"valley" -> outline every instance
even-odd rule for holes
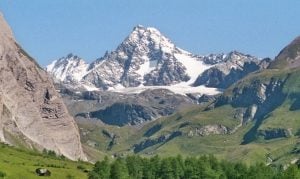
[[[260,59],[234,51],[227,54],[212,54],[207,56],[193,55],[177,47],[173,44],[156,29],[137,26],[133,31],[115,51],[106,53],[105,56],[87,66],[88,71],[84,74],[93,73],[95,67],[100,68],[103,64],[108,65],[112,68],[123,68],[117,70],[127,75],[138,75],[133,79],[142,79],[138,76],[143,76],[144,82],[132,83],[125,82],[123,78],[115,79],[114,86],[106,87],[96,85],[86,89],[85,85],[96,80],[91,78],[87,81],[83,74],[79,80],[72,72],[83,68],[79,66],[69,66],[76,61],[84,64],[81,58],[71,55],[54,62],[48,70],[56,82],[56,87],[60,92],[69,111],[74,116],[79,127],[83,144],[97,150],[101,153],[116,156],[125,156],[133,154],[138,154],[144,156],[175,156],[179,154],[186,156],[196,156],[206,154],[213,154],[221,159],[252,164],[259,162],[277,165],[287,164],[298,159],[297,149],[299,144],[298,137],[299,121],[298,101],[298,79],[299,69],[295,66],[287,68],[273,65],[284,54],[288,56],[289,49],[298,46],[297,39],[289,45],[276,59],[272,60],[268,58]],[[158,53],[156,48],[148,45],[153,43],[158,46],[172,48],[168,50],[161,48],[159,54],[165,54],[175,61],[171,63],[181,63],[189,78],[182,81],[176,81],[176,77],[164,78],[158,83],[147,82],[147,72],[163,70],[161,66],[145,61],[137,62],[136,60],[153,53]],[[194,63],[204,63],[206,67],[196,71],[180,60],[175,62],[179,55],[175,53],[181,53],[195,59]],[[124,70],[132,68],[138,71],[145,69],[147,64],[152,67],[145,71],[144,77],[141,73],[135,74],[134,70]],[[57,81],[55,75],[65,73],[65,78]],[[157,37],[153,39],[151,32],[163,40],[157,41]],[[130,63],[128,67],[116,66],[116,61],[118,65]],[[123,53],[122,57],[112,55]],[[170,73],[170,67],[164,73]],[[143,35],[135,36],[143,31]],[[167,81],[174,78],[173,82]],[[131,43],[137,43],[134,47]],[[113,59],[117,60],[112,63]]]
[[[1,13],[0,15],[0,178],[39,178],[45,176],[52,178],[87,178],[91,179],[108,178],[120,179],[141,178],[300,178],[300,37],[297,37],[284,47],[274,59],[257,57],[233,49],[226,53],[195,54],[182,49],[156,28],[139,25],[134,26],[128,35],[112,50],[90,61],[73,53],[54,60],[43,68],[26,52],[15,38],[13,32]]]

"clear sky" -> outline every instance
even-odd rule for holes
[[[286,45],[293,39],[300,34],[300,0],[0,0],[0,8],[13,30],[17,40],[23,47],[29,53],[43,66],[47,65],[53,60],[66,55],[71,52],[80,56],[89,62],[104,55],[106,50],[110,51],[115,49],[133,29],[137,24],[155,27],[174,42],[177,46],[196,54],[203,54],[225,52],[235,50],[261,57],[274,57]]]

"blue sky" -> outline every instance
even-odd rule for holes
[[[43,66],[48,65],[50,61],[66,55],[71,52],[80,56],[90,62],[102,56],[106,50],[110,51],[115,49],[133,29],[137,24],[155,27],[174,42],[177,46],[196,54],[203,54],[225,52],[235,50],[261,57],[274,57],[286,45],[293,39],[300,34],[300,0],[188,0],[27,0],[0,0],[0,8],[13,30],[17,40],[23,47],[29,53]]]

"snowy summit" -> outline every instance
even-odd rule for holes
[[[202,85],[194,87],[195,81],[206,71],[220,63],[227,63],[228,59],[227,55],[222,54],[220,55],[198,56],[181,49],[173,43],[158,30],[152,27],[146,27],[139,25],[135,27],[131,33],[114,51],[107,53],[102,57],[89,64],[85,63],[81,58],[73,55],[69,55],[65,58],[60,59],[47,66],[47,71],[57,79],[65,83],[75,82],[80,84],[88,90],[93,89],[108,90],[122,92],[126,93],[131,92],[140,92],[146,89],[153,88],[167,88],[177,93],[185,94],[191,92],[196,92],[208,94],[215,94],[220,92],[215,88],[209,88]],[[245,55],[239,54],[238,58],[244,58]],[[244,63],[242,61],[238,63]]]

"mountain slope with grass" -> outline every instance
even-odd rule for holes
[[[51,175],[45,178],[61,179],[66,178],[79,179],[83,179],[88,178],[87,172],[91,170],[92,166],[91,164],[83,162],[75,162],[59,156],[55,156],[55,152],[45,152],[42,154],[36,151],[25,150],[17,148],[2,144],[0,144],[0,179],[1,177],[1,173],[5,176],[2,178],[13,179],[37,179],[42,177],[36,174],[36,169],[41,168],[49,170],[51,173]]]
[[[299,160],[300,142],[299,138],[300,124],[300,81],[299,77],[300,73],[300,68],[293,66],[278,66],[251,73],[232,85],[213,100],[204,105],[182,108],[175,114],[152,121],[139,128],[131,126],[117,127],[112,125],[97,123],[90,126],[87,121],[81,120],[77,120],[78,124],[81,128],[83,142],[100,150],[116,156],[134,153],[149,156],[158,155],[167,156],[179,154],[190,155],[213,154],[220,158],[232,161],[243,161],[247,163],[263,162],[267,164],[288,164]],[[292,45],[290,45],[283,50],[299,54],[288,48],[298,49]],[[271,63],[275,64],[277,60],[281,60],[281,58],[277,58]],[[297,55],[294,59],[298,59]]]

